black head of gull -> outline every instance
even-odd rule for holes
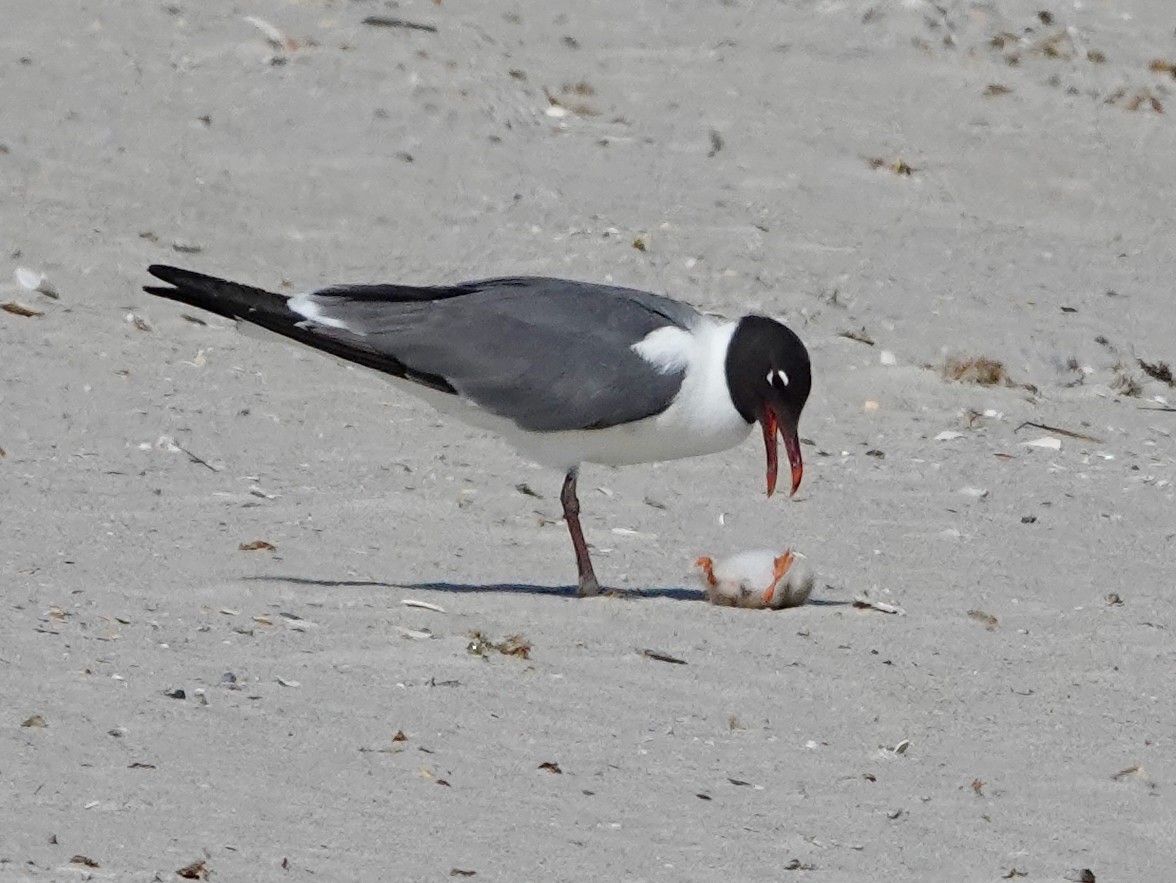
[[[746,422],[760,422],[767,456],[767,492],[770,497],[775,491],[778,470],[777,433],[782,437],[791,468],[791,494],[796,494],[803,476],[803,463],[798,434],[798,422],[811,390],[811,368],[807,350],[797,335],[788,327],[777,321],[763,316],[749,315],[739,319],[728,348],[725,368],[732,402]]]
[[[337,285],[292,297],[170,266],[154,265],[148,271],[172,287],[145,286],[147,292],[272,332],[340,359],[381,373],[432,404],[474,425],[497,432],[531,458],[566,473],[560,499],[577,560],[580,595],[600,593],[580,523],[576,485],[581,462],[622,465],[704,455],[739,445],[759,421],[767,454],[767,488],[770,496],[777,482],[777,434],[784,439],[795,494],[804,472],[796,427],[812,385],[808,355],[799,338],[782,323],[753,314],[732,322],[717,320],[684,303],[645,291],[552,278],[510,277],[439,286]]]

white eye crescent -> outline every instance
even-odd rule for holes
[[[769,385],[778,388],[783,388],[789,386],[789,379],[786,373],[780,369],[775,369],[768,372],[766,379]]]

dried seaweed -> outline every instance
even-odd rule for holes
[[[380,16],[368,16],[362,20],[362,23],[369,26],[382,28],[414,30],[430,33],[438,33],[438,28],[433,25],[425,24],[392,17]]]
[[[996,629],[998,625],[998,621],[997,617],[984,611],[977,609],[968,610],[968,617],[983,625],[987,630],[992,631]]]
[[[8,302],[0,304],[0,308],[7,312],[18,316],[27,317],[39,317],[44,315],[44,313],[22,305],[16,302]]]
[[[949,356],[945,360],[941,370],[946,379],[962,383],[971,383],[984,386],[1001,385],[1009,385],[1010,381],[1006,370],[1002,362],[985,356]]]
[[[1142,359],[1137,359],[1138,364],[1145,374],[1154,379],[1164,383],[1171,387],[1176,387],[1176,380],[1168,363],[1161,361],[1150,363]]]
[[[642,650],[642,655],[653,660],[660,661],[672,664],[683,665],[688,664],[685,660],[677,658],[661,652],[649,649]]]
[[[259,550],[276,551],[276,546],[264,540],[256,540],[249,542],[239,544],[239,551],[255,551]]]
[[[470,632],[470,640],[467,645],[467,654],[485,657],[494,652],[509,656],[513,656],[529,660],[532,647],[529,641],[521,634],[516,634],[509,636],[498,642],[492,640],[479,631]]]
[[[176,874],[184,879],[203,880],[208,880],[210,873],[205,860],[198,860],[177,870]]]
[[[858,331],[851,330],[839,332],[838,336],[871,346],[875,346],[875,341],[866,331],[864,326]]]

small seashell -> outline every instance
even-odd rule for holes
[[[656,534],[642,532],[628,528],[615,527],[610,529],[612,534],[620,536],[629,537],[641,540],[657,540]]]
[[[299,43],[286,35],[271,23],[255,16],[245,16],[244,20],[255,27],[264,34],[267,40],[275,49],[294,52],[299,48]]]
[[[17,269],[14,274],[19,285],[29,291],[35,291],[53,298],[59,298],[59,294],[55,286],[50,282],[45,274],[23,267]]]
[[[410,598],[405,598],[400,601],[403,606],[428,610],[440,613],[446,613],[445,609],[438,605],[432,603]]]
[[[426,629],[418,630],[400,626],[397,627],[403,637],[410,640],[428,640],[436,637],[430,630]]]
[[[865,592],[854,597],[853,602],[853,607],[861,609],[871,609],[880,612],[900,616],[905,615],[905,610],[896,605],[881,601],[875,599]]]

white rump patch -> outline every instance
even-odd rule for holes
[[[767,377],[767,381],[769,385],[774,385],[774,379],[779,379],[782,385],[786,387],[789,385],[789,377],[781,368],[776,370],[769,370]]]
[[[666,374],[686,369],[694,352],[694,340],[690,332],[674,326],[667,326],[652,331],[640,341],[632,345],[631,349],[660,373]]]
[[[313,294],[301,294],[290,298],[287,302],[288,309],[304,317],[308,322],[323,326],[347,331],[351,330],[343,321],[324,315],[323,307]]]

